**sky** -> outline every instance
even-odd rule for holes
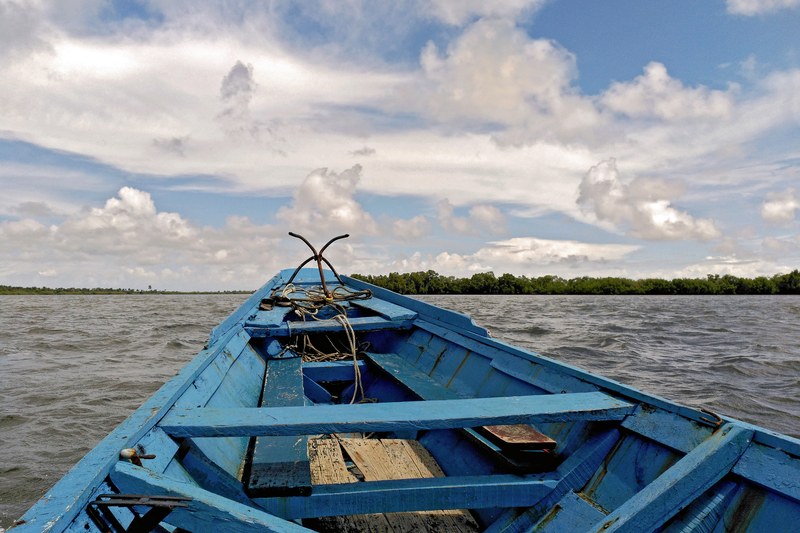
[[[498,0],[292,1],[87,0],[0,0],[0,285],[218,290],[255,289],[281,269],[297,267],[311,252],[287,232],[301,233],[318,247],[344,232],[351,236],[332,245],[325,254],[340,273],[373,274],[430,270],[459,277],[487,271],[532,276],[704,277],[708,275],[769,276],[800,268],[800,0]]]

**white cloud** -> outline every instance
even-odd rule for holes
[[[294,199],[290,206],[282,208],[276,214],[277,219],[285,222],[292,231],[320,237],[332,237],[339,233],[356,232],[365,235],[377,233],[377,226],[375,220],[354,198],[356,188],[361,178],[362,170],[361,165],[356,165],[351,168],[337,173],[324,168],[318,169],[309,174],[294,194]]]
[[[399,239],[408,241],[417,240],[425,236],[430,230],[430,223],[427,217],[422,215],[418,215],[410,219],[401,219],[395,220],[392,224],[392,231],[395,237]]]
[[[56,224],[46,225],[29,218],[0,222],[0,252],[4,258],[4,277],[19,284],[36,285],[41,283],[37,276],[47,278],[47,285],[134,287],[139,279],[158,279],[161,286],[185,289],[212,288],[254,288],[264,281],[266,275],[261,268],[285,268],[287,260],[294,261],[303,251],[276,254],[280,241],[275,228],[255,225],[246,219],[232,219],[222,228],[195,226],[176,213],[158,211],[150,195],[138,189],[123,186],[117,196],[106,201],[105,205],[76,213]],[[37,270],[31,271],[30,264],[37,264]]]
[[[690,119],[717,119],[729,117],[733,109],[733,97],[728,93],[703,87],[687,88],[677,79],[670,77],[664,65],[657,62],[651,62],[644,68],[644,74],[629,82],[614,82],[600,97],[600,104],[616,113],[636,118],[658,118],[667,121]]]
[[[663,181],[651,179],[640,179],[627,184],[620,181],[615,159],[609,159],[594,166],[587,172],[580,186],[578,203],[600,221],[610,222],[614,227],[622,228],[632,235],[646,239],[663,240],[697,239],[706,240],[719,236],[719,231],[711,220],[696,218],[671,206],[671,201],[679,192],[674,185]]]
[[[558,263],[607,262],[618,261],[639,248],[635,245],[586,243],[572,240],[554,240],[529,237],[519,237],[506,240],[493,242],[489,246],[482,248],[473,255],[478,260],[492,264],[513,265],[515,271],[520,271],[520,267]]]
[[[487,233],[494,234],[502,233],[506,226],[506,218],[497,207],[486,204],[478,204],[469,208],[467,217],[455,216],[455,206],[447,199],[443,199],[436,204],[437,210],[437,216],[440,223],[446,230],[461,234],[483,234]]]
[[[545,4],[547,0],[497,0],[490,2],[479,0],[427,0],[434,15],[445,23],[453,25],[462,25],[474,18],[494,17],[499,18],[515,18],[524,13],[529,13],[534,11]]]
[[[782,192],[774,192],[769,194],[767,200],[762,204],[761,211],[761,215],[764,220],[771,223],[782,224],[792,222],[795,218],[795,213],[800,207],[800,198],[792,187]]]
[[[408,100],[424,104],[426,114],[446,124],[493,126],[496,131],[505,128],[524,131],[526,141],[532,138],[568,138],[583,130],[596,124],[598,116],[590,101],[580,96],[572,84],[577,74],[574,55],[554,42],[544,39],[530,39],[526,33],[507,20],[486,19],[476,22],[448,46],[443,55],[432,41],[423,50],[420,60],[424,77],[421,86],[417,81],[409,92]]]
[[[726,0],[728,13],[750,16],[770,13],[778,11],[782,9],[790,9],[800,7],[800,0]]]

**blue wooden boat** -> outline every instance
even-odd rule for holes
[[[800,531],[800,440],[666,400],[496,340],[467,317],[322,269],[322,253],[313,252],[319,268],[282,271],[211,332],[207,347],[89,453],[17,522],[14,532],[33,531],[418,531],[560,532],[565,531]]]

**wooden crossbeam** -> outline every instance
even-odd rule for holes
[[[305,322],[299,321],[284,322],[279,325],[264,325],[254,322],[247,322],[244,329],[253,337],[285,337],[318,333],[340,332],[345,330],[342,323],[334,319],[324,319]],[[347,319],[354,331],[372,331],[386,329],[410,329],[414,321],[410,319],[389,320],[378,316],[362,317]]]
[[[455,476],[322,485],[316,485],[310,496],[261,499],[254,500],[267,511],[288,519],[371,513],[380,513],[456,509],[467,509],[529,506],[550,493],[557,484],[557,480],[540,476],[491,475],[487,476]]]
[[[599,392],[570,394],[531,396],[519,396],[431,401],[417,401],[350,405],[320,405],[304,407],[260,408],[204,408],[172,410],[161,420],[160,427],[173,437],[212,437],[268,435],[303,435],[358,432],[399,431],[460,428],[487,425],[588,420],[622,420],[632,409],[633,405]]]

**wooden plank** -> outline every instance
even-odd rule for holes
[[[634,406],[599,392],[573,394],[460,399],[456,400],[422,401],[346,405],[320,405],[307,407],[255,408],[209,408],[174,410],[167,414],[159,426],[173,437],[212,437],[268,435],[309,435],[318,434],[460,428],[487,425],[586,420],[622,420]]]
[[[309,456],[311,464],[311,476],[313,485],[347,483],[354,483],[359,480],[347,469],[340,445],[338,440],[333,438],[314,438],[309,440]],[[315,530],[325,531],[378,532],[392,533],[392,529],[383,514],[377,514],[342,516],[332,516],[319,518],[313,526]]]
[[[333,397],[326,389],[304,374],[302,379],[303,383],[303,388],[305,396],[311,401],[317,404],[323,403],[326,404],[333,403]]]
[[[759,485],[796,501],[800,503],[800,458],[788,454],[782,451],[759,444],[753,444],[748,448],[734,467],[733,472]]]
[[[347,439],[341,439],[342,445],[364,476],[365,481],[443,477],[443,473],[430,454],[417,441],[401,439]],[[389,513],[384,516],[395,531],[477,531],[477,526],[468,511],[453,509],[411,513]]]
[[[686,455],[665,472],[594,526],[593,531],[607,533],[616,532],[654,531],[727,474],[751,442],[753,432],[732,424],[726,424],[708,439]]]
[[[485,476],[457,476],[379,481],[324,485],[316,485],[310,496],[295,496],[254,500],[263,508],[270,512],[288,519],[384,512],[399,512],[450,509],[470,509],[529,506],[550,493],[558,481],[546,476],[489,475]]]
[[[166,383],[141,406],[85,456],[63,477],[21,518],[26,522],[16,527],[15,531],[21,533],[60,530],[73,520],[86,504],[96,488],[108,474],[109,470],[118,460],[120,450],[136,444],[158,421],[173,404],[191,385],[196,378],[225,351],[234,352],[241,351],[250,338],[243,332],[231,330],[217,343],[202,351],[174,377]]]
[[[318,333],[339,332],[344,330],[342,323],[334,319],[324,319],[326,320],[298,321],[284,322],[277,326],[263,326],[257,323],[247,322],[244,328],[254,337],[286,337]],[[413,320],[389,320],[377,317],[368,317],[350,318],[348,321],[353,330],[361,332],[388,329],[410,329],[413,324]]]
[[[113,483],[124,493],[164,496],[178,496],[191,498],[188,508],[175,508],[165,520],[168,524],[191,531],[208,531],[213,530],[231,532],[258,532],[293,533],[308,532],[303,527],[256,509],[222,497],[216,494],[192,485],[176,481],[143,468],[128,463],[118,462],[110,472]]]
[[[685,454],[693,449],[709,437],[713,431],[712,427],[694,421],[677,414],[644,404],[640,404],[632,414],[623,421],[622,427]]]
[[[380,298],[373,297],[368,299],[354,300],[349,303],[353,306],[370,310],[389,320],[414,320],[418,315],[418,313],[405,307],[395,304]]]
[[[311,484],[307,437],[300,435],[295,436],[257,436],[255,440],[247,485],[247,491],[250,496],[264,496],[290,494],[308,494],[311,489]],[[275,408],[287,406],[303,406],[305,402],[302,367],[302,359],[297,355],[274,359],[268,359],[261,402],[261,406]]]
[[[533,527],[537,533],[556,533],[585,531],[594,524],[604,518],[606,514],[590,502],[574,492],[570,491]]]
[[[339,381],[345,381],[352,382],[354,379],[354,364],[351,359],[346,361],[320,362],[305,362],[303,365],[303,371],[305,376],[319,383],[325,383]],[[357,363],[360,371],[362,374],[366,372],[366,365],[364,361],[359,360]]]
[[[252,502],[245,493],[243,485],[241,481],[222,468],[215,462],[208,458],[201,448],[196,445],[192,439],[184,439],[178,452],[178,457],[180,464],[196,483],[200,487],[237,502],[252,506]]]

